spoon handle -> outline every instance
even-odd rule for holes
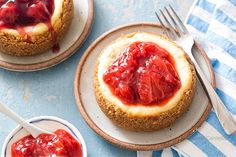
[[[40,134],[42,133],[46,133],[45,131],[40,129],[41,128],[38,128],[24,120],[23,118],[18,115],[9,108],[1,103],[0,104],[0,112],[1,112],[15,121],[19,124],[28,132],[34,137],[36,137]]]

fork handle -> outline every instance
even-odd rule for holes
[[[137,157],[152,157],[152,151],[137,151]]]
[[[197,63],[193,56],[190,56],[195,66],[195,68],[200,80],[205,88],[206,92],[207,93],[212,105],[217,116],[220,122],[220,123],[224,129],[227,134],[229,135],[235,132],[236,130],[236,123],[232,115],[227,109],[226,107],[221,100],[214,89],[205,75]]]

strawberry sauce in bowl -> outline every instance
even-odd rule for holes
[[[104,82],[108,85],[113,94],[119,98],[124,104],[129,105],[161,105],[168,101],[175,93],[181,86],[181,82],[177,72],[175,68],[175,62],[170,54],[165,50],[154,43],[150,42],[134,42],[125,49],[112,64],[108,68],[103,77]]]
[[[82,157],[82,152],[80,143],[70,135],[67,131],[60,129],[54,132],[55,135],[46,134],[42,134],[40,135],[36,138],[30,135],[24,137],[18,141],[12,144],[11,151],[11,153],[12,157],[26,157],[30,156],[34,157],[45,156],[50,156],[57,157],[55,156],[72,157]]]
[[[10,133],[6,139],[3,146],[2,151],[1,157],[47,157],[87,157],[87,149],[83,138],[80,133],[73,125],[66,121],[56,117],[44,116],[40,116],[42,117],[38,117],[28,120],[33,124],[39,127],[54,133],[56,135],[42,134],[38,136],[39,137],[34,138],[26,132],[23,128],[19,126]]]

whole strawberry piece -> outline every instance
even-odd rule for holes
[[[43,2],[41,1],[36,1],[36,2],[30,5],[27,11],[27,16],[34,18],[35,21],[37,22],[41,22],[49,20],[50,16],[50,14],[47,8]]]
[[[14,24],[16,22],[18,15],[16,3],[13,1],[9,1],[9,2],[1,6],[0,11],[0,20],[7,24]]]

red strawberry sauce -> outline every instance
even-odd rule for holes
[[[134,42],[125,49],[123,53],[109,66],[103,77],[104,82],[108,85],[113,94],[118,97],[121,101],[127,105],[154,105],[158,104],[160,105],[169,100],[181,86],[180,79],[176,71],[175,67],[175,63],[172,57],[166,50],[151,42]]]
[[[19,34],[23,36],[27,35],[27,39],[26,42],[32,42],[30,36],[31,32],[25,32],[24,27],[27,26],[33,26],[41,22],[46,24],[48,28],[49,31],[51,32],[53,45],[58,46],[57,41],[57,36],[51,24],[51,18],[54,11],[54,0],[0,0],[0,29],[8,28],[12,29],[16,29],[19,33]]]
[[[58,129],[55,133],[55,135],[43,134],[39,135],[37,138],[33,138],[31,135],[27,136],[12,144],[11,150],[12,154],[12,157],[82,157],[82,151],[80,143],[77,142],[69,133],[64,130]]]

